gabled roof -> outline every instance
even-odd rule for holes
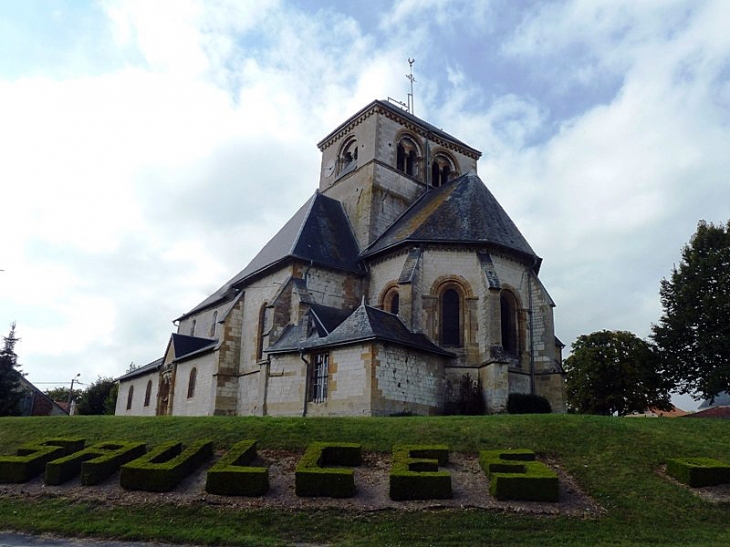
[[[451,352],[442,349],[434,344],[423,334],[411,332],[397,316],[379,309],[368,306],[363,303],[343,321],[340,325],[327,335],[322,337],[314,336],[304,339],[305,334],[301,328],[297,327],[291,329],[275,345],[268,349],[266,353],[284,353],[306,349],[314,349],[345,345],[374,340],[389,342],[408,347],[445,356],[454,356]]]
[[[374,242],[362,253],[362,257],[369,257],[403,244],[436,243],[486,245],[517,253],[536,261],[538,266],[540,260],[516,226],[478,176],[472,171],[448,183],[427,192],[410,207]]]
[[[340,202],[316,192],[260,251],[247,266],[212,295],[185,314],[178,318],[179,320],[225,299],[234,297],[236,293],[235,287],[253,277],[292,258],[298,259],[325,267],[352,272],[362,276],[366,272],[359,260],[359,248],[343,206]]]
[[[317,330],[321,336],[325,336],[334,330],[351,315],[352,310],[335,308],[318,304],[310,304],[310,312],[315,321]]]

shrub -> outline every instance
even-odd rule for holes
[[[535,460],[535,453],[529,450],[519,449],[507,450],[481,451],[479,459],[480,465],[490,481],[489,493],[498,500],[538,501],[555,502],[559,500],[559,482],[556,473],[544,464]]]
[[[539,395],[519,393],[512,393],[508,395],[507,408],[508,414],[532,414],[551,413],[552,409],[549,401],[544,397]]]
[[[316,442],[309,445],[297,466],[295,473],[295,485],[296,495],[302,497],[325,497],[342,498],[351,497],[355,494],[354,471],[348,467],[361,465],[361,445],[353,443],[332,443]],[[348,466],[346,467],[329,467],[327,466]]]
[[[227,496],[262,496],[269,490],[269,483],[268,468],[262,467],[251,467],[250,464],[256,459],[256,440],[243,440],[235,445],[207,472],[205,489],[208,493]]]
[[[166,492],[172,490],[206,460],[212,456],[213,450],[213,443],[209,440],[201,440],[192,444],[183,451],[182,443],[173,441],[159,445],[147,454],[122,466],[120,476],[120,485],[127,490],[138,490],[154,492]]]
[[[448,447],[444,445],[396,445],[393,449],[393,461],[389,479],[390,485],[390,498],[394,501],[428,499],[449,499],[453,497],[451,485],[451,475],[447,472],[439,470],[439,466],[448,465]]]
[[[99,443],[67,456],[47,463],[45,473],[45,483],[51,485],[59,485],[81,472],[81,485],[88,485],[97,484],[112,475],[124,464],[139,457],[145,453],[146,447],[145,443],[119,441],[121,442],[105,442]]]
[[[82,449],[85,441],[79,438],[57,438],[36,442],[28,443],[20,447],[15,456],[0,456],[0,483],[23,483],[41,474],[47,462],[67,455]]]
[[[474,379],[467,373],[462,376],[459,382],[458,389],[455,390],[450,383],[447,389],[446,402],[444,410],[444,415],[481,415],[486,413],[486,407],[482,390],[482,384],[480,378]]]
[[[714,459],[712,458],[680,458],[667,460],[667,473],[679,481],[692,487],[714,486],[714,485],[730,483],[730,465]]]

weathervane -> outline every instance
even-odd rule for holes
[[[415,59],[409,57],[408,61],[410,69],[410,73],[405,76],[410,82],[410,92],[408,95],[408,112],[415,115],[414,110],[414,92],[413,85],[416,80],[413,75],[413,64],[415,61]]]

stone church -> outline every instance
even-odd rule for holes
[[[371,416],[443,413],[466,378],[480,385],[487,412],[504,412],[509,393],[533,393],[547,397],[556,413],[565,411],[561,344],[554,335],[553,302],[538,277],[541,260],[476,173],[479,151],[389,102],[375,100],[343,123],[317,144],[322,154],[319,188],[244,269],[201,303],[177,318],[178,332],[172,334],[162,357],[119,378],[118,415],[176,415]]]

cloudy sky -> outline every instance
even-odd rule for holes
[[[127,1],[27,0],[0,3],[0,270],[0,332],[17,322],[19,359],[30,380],[45,388],[79,374],[84,382],[124,373],[131,361],[140,366],[162,355],[176,316],[186,312],[240,270],[317,187],[320,158],[316,143],[339,123],[374,99],[406,99],[408,58],[415,58],[415,113],[483,152],[478,172],[544,261],[540,276],[556,302],[556,333],[569,347],[578,335],[603,329],[628,330],[644,338],[662,313],[657,291],[700,221],[726,222],[730,215],[730,2],[719,0],[452,1],[448,0],[212,1]]]

